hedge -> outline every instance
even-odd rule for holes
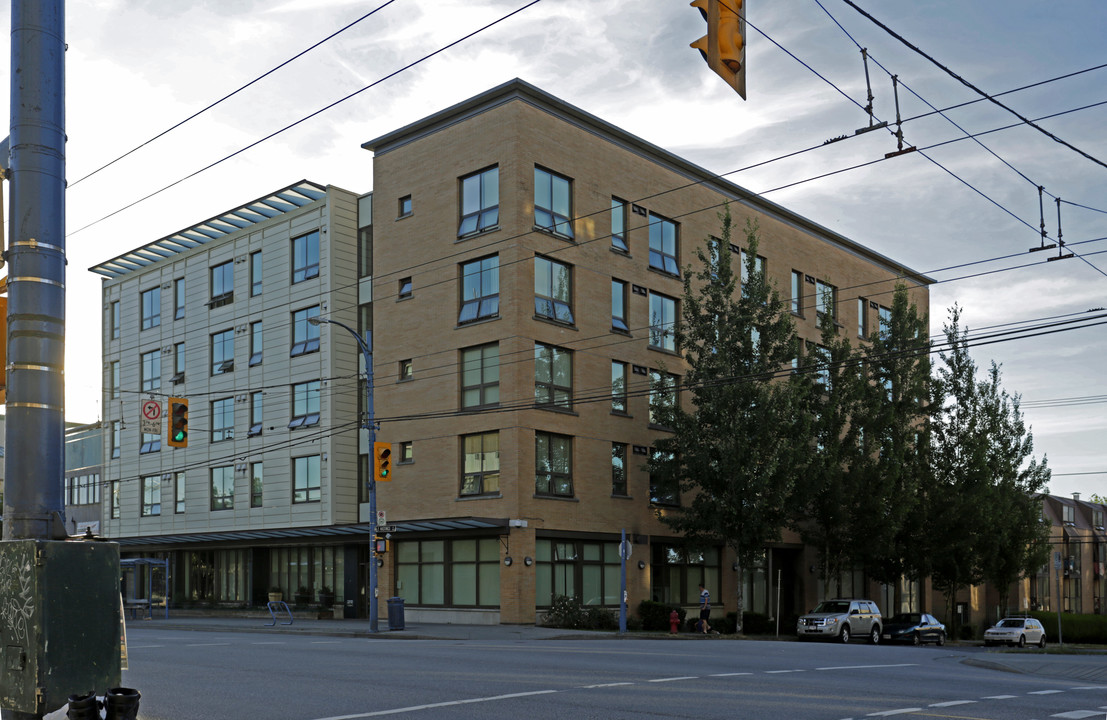
[[[1107,644],[1107,615],[1061,613],[1061,623],[1062,639],[1068,643]],[[1056,612],[1039,612],[1031,612],[1030,615],[1041,622],[1045,628],[1048,641],[1054,643],[1058,642],[1057,631],[1057,620],[1058,616]]]

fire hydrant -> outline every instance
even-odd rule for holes
[[[675,609],[671,611],[669,618],[670,626],[670,634],[677,634],[679,626],[680,620],[678,611]]]

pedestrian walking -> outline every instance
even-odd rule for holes
[[[700,631],[705,635],[712,631],[709,624],[710,606],[710,593],[701,582],[698,587],[700,591],[700,624]]]

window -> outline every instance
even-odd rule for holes
[[[571,437],[536,431],[535,440],[536,474],[535,479],[535,494],[540,495],[567,497],[573,497],[571,464],[572,442]]]
[[[1075,524],[1075,506],[1065,505],[1062,508],[1062,512],[1063,522],[1067,524]]]
[[[398,369],[398,381],[402,382],[413,380],[413,368],[412,359],[399,360]]]
[[[662,480],[651,473],[649,480],[650,486],[650,505],[679,506],[679,488],[673,483]],[[658,461],[665,460],[671,460],[675,457],[670,453],[662,453],[654,450],[654,459]]]
[[[292,314],[293,326],[293,343],[290,353],[290,358],[319,351],[320,345],[320,325],[310,323],[311,318],[318,318],[320,314],[320,306],[314,306],[297,311]]]
[[[140,298],[141,322],[140,326],[142,330],[149,329],[160,325],[160,287],[155,287],[140,293]]]
[[[174,474],[174,497],[175,501],[174,508],[175,513],[184,513],[186,509],[186,494],[185,473],[178,472]]]
[[[625,252],[629,252],[629,245],[627,237],[627,203],[624,201],[612,196],[611,203],[611,242],[613,248]]]
[[[211,372],[213,376],[233,371],[234,367],[234,333],[232,329],[211,334]]]
[[[257,321],[250,324],[251,335],[250,344],[250,357],[248,365],[250,367],[261,364],[263,359],[263,321]]]
[[[292,285],[319,276],[319,230],[292,239]]]
[[[288,426],[289,429],[318,425],[320,415],[320,381],[316,380],[292,385],[293,407],[293,416]]]
[[[878,330],[880,337],[885,338],[890,336],[892,325],[892,313],[891,309],[883,306],[878,306]]]
[[[570,324],[574,322],[571,306],[571,266],[543,257],[535,257],[535,312],[537,316],[547,318],[558,322]]]
[[[413,443],[410,441],[400,442],[399,463],[413,463]]]
[[[675,276],[679,276],[679,269],[677,255],[677,228],[676,223],[650,212],[649,217],[649,263],[650,267]]]
[[[627,445],[622,443],[612,443],[611,459],[612,465],[612,481],[611,494],[614,496],[627,496],[627,476],[626,469]]]
[[[616,279],[612,279],[611,290],[612,320],[612,329],[625,332],[629,332],[627,317],[627,283]]]
[[[413,281],[411,277],[400,278],[398,282],[398,286],[397,299],[407,299],[413,297]]]
[[[211,467],[211,485],[210,508],[213,511],[234,509],[234,465]]]
[[[250,463],[251,485],[251,507],[263,507],[263,462],[254,462]]]
[[[110,308],[111,317],[110,321],[111,339],[119,339],[120,335],[120,306],[119,301],[111,301]]]
[[[174,280],[174,320],[185,318],[185,278],[178,278]]]
[[[867,329],[869,324],[868,301],[864,298],[858,298],[857,303],[857,321],[858,319],[857,333],[859,338],[866,338],[868,334]]]
[[[650,313],[650,330],[649,347],[675,352],[675,326],[677,314],[677,304],[675,299],[650,291],[649,299]]]
[[[229,397],[211,402],[211,443],[233,440],[234,436],[234,397]]]
[[[606,606],[612,608],[618,607],[621,599],[620,586],[620,561],[617,542],[598,542],[537,539],[535,546],[535,604],[540,607],[550,607],[557,596],[567,596],[582,605]]]
[[[319,502],[321,498],[320,458],[318,455],[293,458],[293,503]]]
[[[111,398],[116,399],[120,398],[120,365],[118,361],[113,361],[110,363],[111,383]]]
[[[263,424],[263,399],[264,393],[260,391],[251,392],[251,402],[250,425],[247,435],[248,438],[262,434]]]
[[[110,519],[119,519],[121,514],[120,507],[120,491],[119,487],[120,481],[116,480],[112,480],[110,488]]]
[[[612,397],[611,412],[622,414],[627,414],[627,362],[612,361],[611,370],[611,387]]]
[[[740,274],[743,296],[748,295],[748,287],[750,280],[747,264],[748,260],[748,254],[744,249],[740,253],[740,261],[741,267]],[[764,278],[765,268],[765,258],[761,256],[755,256],[754,261],[754,272],[762,278]]]
[[[398,202],[398,217],[406,217],[412,214],[412,195],[407,195],[400,198]]]
[[[211,284],[211,297],[208,307],[215,308],[228,304],[233,301],[234,278],[233,261],[228,261],[211,268],[210,274]]]
[[[836,306],[837,300],[835,287],[822,281],[816,281],[816,315],[821,327],[824,322],[836,323]]]
[[[461,350],[461,405],[463,409],[468,409],[497,406],[499,402],[499,354],[498,343],[485,345]]]
[[[572,403],[572,352],[567,349],[535,343],[535,403],[541,406],[552,406],[569,410]]]
[[[263,274],[262,255],[261,251],[255,251],[250,254],[250,268],[251,296],[256,296],[262,294],[263,284]]]
[[[535,225],[539,228],[570,238],[574,237],[571,219],[571,182],[567,179],[536,166],[534,176],[534,199]]]
[[[171,384],[179,384],[185,380],[185,342],[179,342],[174,344],[174,349],[173,354],[174,360],[173,375],[171,379]]]
[[[460,237],[498,227],[499,195],[498,168],[493,167],[465,177],[460,180],[461,196],[461,214],[458,233]]]
[[[161,356],[160,349],[141,354],[141,391],[153,391],[161,388]]]
[[[395,543],[395,553],[397,586],[402,587],[407,603],[418,606],[479,607],[495,608],[500,606],[500,545],[496,538],[402,541]]]
[[[791,273],[791,312],[796,315],[803,316],[803,293],[804,277],[802,272],[794,270]]]
[[[460,494],[464,496],[495,493],[499,493],[500,460],[498,432],[462,436],[463,472]]]
[[[161,476],[148,476],[141,479],[141,516],[156,516],[161,514]]]
[[[111,435],[110,456],[112,459],[116,459],[120,457],[121,447],[121,427],[119,421],[111,421]]]
[[[482,259],[464,263],[460,265],[462,293],[458,323],[462,324],[485,318],[498,316],[499,300],[499,275],[498,256],[491,256]]]
[[[649,423],[658,426],[667,427],[665,420],[669,411],[676,406],[677,396],[678,379],[676,375],[654,371],[650,371],[650,400]]]

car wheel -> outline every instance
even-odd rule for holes
[[[870,636],[869,640],[870,644],[876,645],[879,644],[881,638],[880,629],[879,625],[874,625],[871,630]]]
[[[841,630],[839,637],[840,642],[844,643],[848,643],[850,639],[850,629],[848,625],[844,625]]]
[[[940,633],[939,632],[938,637],[936,642],[937,646],[943,646],[945,643],[945,633]]]
[[[914,632],[912,638],[912,644],[915,646],[919,646],[923,643],[919,632]]]
[[[1018,647],[1023,648],[1026,646],[1026,640],[1025,635],[1020,635],[1018,642]]]
[[[1044,634],[1040,637],[1038,644],[1039,648],[1043,648],[1043,650],[1046,646],[1046,638]]]

